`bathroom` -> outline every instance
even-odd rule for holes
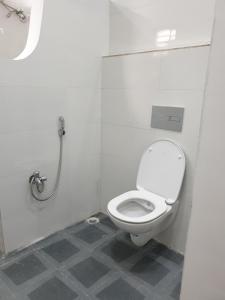
[[[225,206],[224,198],[225,146],[223,137],[225,102],[225,58],[225,44],[223,38],[225,31],[225,2],[221,0],[64,0],[0,0],[0,133],[1,139],[0,174],[0,300],[59,300],[88,299],[221,300],[225,299],[223,255],[225,251],[223,213]],[[156,225],[157,230],[143,238],[143,232],[137,232],[140,224],[153,224],[155,220],[162,219],[161,215],[154,216],[156,206],[159,211],[159,201],[162,216],[169,215],[162,209],[176,206],[170,223],[162,229],[161,223]],[[157,177],[159,184],[154,199],[150,197],[150,190],[144,193],[142,186],[142,170],[148,163],[147,184]],[[119,201],[125,206],[133,196],[126,194],[139,191],[128,218],[120,217],[114,204]],[[162,200],[164,176],[157,170],[169,170],[165,181],[176,185],[175,198],[167,197]],[[137,222],[132,218],[143,203],[154,204],[146,222]],[[172,164],[174,152],[182,166],[176,174],[176,162]],[[156,162],[163,162],[166,154],[170,159],[160,166]],[[153,162],[148,158],[160,149]],[[134,230],[124,224],[133,224]]]

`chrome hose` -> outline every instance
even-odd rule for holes
[[[60,143],[60,148],[59,157],[57,173],[56,179],[53,190],[51,194],[43,198],[42,198],[37,195],[36,194],[34,190],[34,186],[35,186],[34,182],[35,178],[33,177],[30,182],[30,187],[31,193],[34,198],[35,199],[40,202],[43,202],[48,200],[56,196],[60,180],[62,166],[63,150],[63,135],[65,134],[60,135],[59,133]]]

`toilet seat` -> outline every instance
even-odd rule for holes
[[[150,222],[156,219],[162,215],[166,212],[168,207],[164,198],[160,196],[153,193],[141,190],[134,191],[130,191],[119,196],[111,200],[108,205],[108,212],[115,218],[127,223],[138,224]],[[137,210],[136,208],[137,215],[133,214],[132,216],[132,205],[135,205],[141,209]],[[138,211],[146,211],[143,215],[138,215]],[[128,209],[130,204],[130,210]]]

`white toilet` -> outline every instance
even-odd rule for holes
[[[129,233],[133,242],[138,246],[142,246],[155,236],[166,229],[175,218],[179,203],[178,198],[181,189],[185,171],[185,155],[181,148],[172,141],[168,140],[159,140],[152,144],[143,155],[140,164],[136,184],[137,190],[127,192],[111,200],[108,205],[107,210],[110,218],[118,227]]]

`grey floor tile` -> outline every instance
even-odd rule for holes
[[[171,294],[171,297],[175,299],[175,300],[179,300],[180,296],[181,288],[181,282],[177,284],[177,285],[173,290]]]
[[[16,300],[12,293],[11,292],[4,284],[3,286],[0,282],[0,300]]]
[[[69,269],[70,273],[87,288],[91,287],[94,284],[101,278],[109,272],[110,270],[108,267],[91,257],[88,258]]]
[[[77,228],[78,228],[84,224],[86,224],[86,220],[82,220],[84,221],[81,221],[72,225],[71,225],[64,229],[64,231],[69,232],[73,232],[77,230]]]
[[[151,257],[145,256],[135,264],[130,270],[132,274],[138,277],[154,286],[158,284],[169,272],[169,270],[161,264],[157,262],[153,259]]]
[[[20,259],[29,255],[32,254],[33,250],[33,245],[31,245],[29,246],[21,249],[15,250],[6,255],[7,256],[0,260],[0,269],[2,266],[2,269],[5,264],[7,264],[7,265],[19,260]]]
[[[117,239],[113,240],[106,246],[102,249],[102,252],[106,254],[106,255],[110,257],[117,262],[120,262],[128,258],[136,253],[137,251],[135,248],[119,240],[115,240]]]
[[[96,226],[94,225],[88,225],[88,226],[81,230],[75,233],[74,232],[74,236],[86,242],[87,243],[91,244],[98,241],[104,236],[107,234]]]
[[[56,277],[54,277],[45,283],[35,290],[28,295],[29,299],[34,300],[71,300],[76,299],[78,295],[72,290],[63,282]]]
[[[118,231],[119,230],[117,226],[111,221],[109,217],[104,217],[106,218],[102,218],[100,221],[100,223],[106,226],[112,230],[114,231]]]
[[[174,262],[174,263],[179,264],[179,265],[183,263],[183,257],[182,255],[171,250],[165,246],[161,244],[158,243],[153,249],[153,253],[154,253],[158,256],[162,256],[167,259]]]
[[[122,279],[119,279],[113,283],[109,286],[101,291],[97,296],[98,299],[103,300],[123,300],[127,299],[132,300],[141,300],[145,298],[140,292],[133,287],[128,284],[127,282]]]
[[[43,248],[42,249],[44,252],[60,263],[63,262],[79,252],[79,251],[80,250],[67,240],[65,239],[64,239],[54,243]]]
[[[3,272],[14,284],[18,285],[22,284],[28,280],[29,280],[40,274],[46,270],[46,268],[38,258],[33,254],[32,254],[28,256],[11,265],[4,269],[3,268]]]

